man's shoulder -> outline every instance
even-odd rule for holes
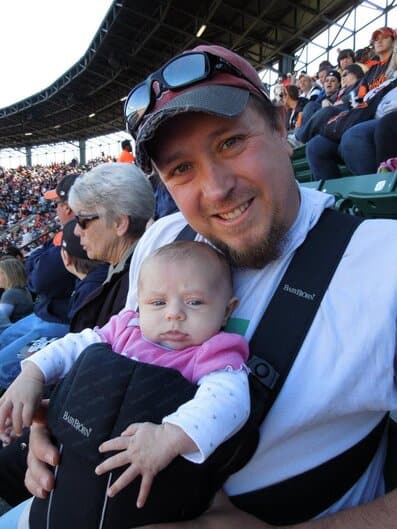
[[[361,256],[361,267],[374,268],[374,271],[378,270],[379,274],[388,270],[394,275],[393,268],[396,270],[395,264],[397,259],[397,246],[395,242],[397,239],[397,221],[389,219],[371,219],[365,221],[360,224],[353,235],[352,239],[347,251],[356,256]]]

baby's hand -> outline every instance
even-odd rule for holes
[[[118,437],[105,442],[99,447],[99,451],[103,452],[119,450],[120,452],[106,460],[95,469],[96,473],[100,475],[113,469],[129,464],[128,468],[124,471],[113,485],[108,489],[108,494],[111,498],[141,474],[142,478],[137,503],[138,508],[143,507],[149,494],[154,477],[174,459],[179,455],[196,451],[197,447],[191,439],[177,426],[168,423],[160,425],[149,423],[139,423],[131,425]]]
[[[0,440],[2,444],[3,448],[13,443],[16,438],[16,437],[15,433],[12,428],[11,419],[7,418],[6,422],[6,426],[4,432],[5,433],[0,433]]]
[[[40,403],[44,381],[44,377],[40,369],[33,362],[25,362],[21,373],[13,382],[0,399],[0,433],[5,433],[10,426],[11,419],[12,428],[16,435],[21,435],[23,428],[31,425],[34,413]]]

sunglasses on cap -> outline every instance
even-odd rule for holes
[[[100,218],[99,215],[95,214],[85,214],[81,215],[75,215],[75,219],[78,226],[83,230],[87,229],[87,224],[92,221],[96,220]]]
[[[225,59],[211,54],[207,52],[191,52],[174,57],[161,68],[147,77],[145,81],[134,87],[127,98],[124,108],[124,115],[127,131],[136,139],[137,131],[145,115],[155,104],[156,98],[165,91],[172,90],[181,89],[212,77],[217,73],[224,72],[243,79],[247,81],[268,100],[269,99],[265,91],[255,84],[249,79],[238,69]],[[158,90],[154,91],[153,85],[156,81],[158,84]]]

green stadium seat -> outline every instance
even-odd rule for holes
[[[292,164],[296,180],[300,183],[304,183],[309,182],[313,180],[313,176],[306,157],[306,145],[302,145],[302,146],[294,148],[291,159]],[[339,169],[341,173],[342,177],[349,176],[350,173],[345,165],[339,165]]]
[[[397,189],[397,172],[393,173],[378,173],[374,174],[353,176],[323,181],[321,187],[320,186],[321,191],[334,195],[336,199],[345,198],[352,193],[389,193]]]
[[[353,214],[369,218],[382,218],[397,219],[397,192],[383,193],[359,193],[351,192],[345,200],[345,207],[347,207],[350,201],[350,207]]]
[[[306,154],[306,145],[304,144],[303,146],[297,147],[293,149],[292,160],[292,161],[297,160],[301,160],[299,159],[305,158]]]
[[[335,205],[335,209],[348,213],[363,216],[367,218],[388,218],[397,219],[397,172],[392,173],[378,173],[374,174],[353,176],[323,181],[299,183],[301,186],[316,189],[334,195],[336,200]]]

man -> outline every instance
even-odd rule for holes
[[[321,88],[317,85],[307,73],[303,72],[298,77],[297,85],[300,91],[300,95],[305,98],[309,101],[316,101],[318,96],[321,92]]]
[[[117,160],[118,162],[127,163],[134,163],[134,156],[132,152],[132,146],[130,141],[128,140],[123,140],[121,143],[122,150]]]
[[[18,352],[30,342],[43,337],[62,337],[69,329],[68,309],[70,298],[75,286],[75,277],[66,270],[62,261],[60,247],[61,233],[55,236],[53,241],[48,242],[30,254],[26,260],[25,267],[28,277],[28,287],[36,296],[33,313],[15,323],[2,333],[0,337],[0,387],[7,387],[14,379],[20,371]],[[67,201],[69,191],[79,174],[69,174],[62,178],[55,189],[45,192],[44,198],[55,201],[57,214],[62,225],[73,219],[74,215]]]
[[[330,70],[326,76],[324,82],[324,98],[320,98],[316,101],[322,104],[320,105],[323,107],[331,105],[335,102],[337,95],[341,85],[341,76],[337,70]]]
[[[316,128],[312,124],[317,122],[313,120],[313,116],[318,114],[318,112],[324,108],[327,108],[333,105],[337,97],[341,84],[341,76],[337,70],[331,69],[333,70],[321,70],[325,72],[323,78],[323,89],[319,91],[315,99],[311,99],[303,109],[301,121],[301,126],[295,130],[295,136],[298,142],[306,143],[312,135],[312,128]]]
[[[136,273],[144,256],[155,248],[173,240],[188,222],[198,233],[197,240],[210,241],[223,251],[235,266],[234,278],[235,294],[241,301],[232,318],[233,328],[250,339],[296,249],[300,246],[325,209],[334,203],[330,196],[297,186],[290,161],[291,150],[287,143],[282,118],[263,92],[259,77],[247,62],[232,52],[216,46],[200,46],[194,50],[203,62],[195,65],[196,77],[182,88],[167,89],[159,72],[132,92],[126,104],[126,118],[130,131],[136,138],[137,163],[147,172],[156,170],[182,212],[157,221],[138,245],[132,261],[127,307],[136,308]],[[225,491],[231,497],[251,491],[261,493],[268,487],[302,474],[347,450],[368,434],[388,410],[397,406],[397,391],[393,378],[393,365],[396,347],[397,249],[389,242],[397,238],[397,224],[393,221],[368,221],[360,225],[349,244],[281,392],[262,425],[259,447],[249,463],[225,483]],[[384,493],[381,474],[385,449],[383,441],[364,473],[344,495],[318,513],[320,520],[298,520],[300,529],[351,529],[394,528],[397,510],[397,493],[368,503]],[[265,522],[236,508],[220,493],[208,512],[196,521],[155,526],[171,529],[202,528],[217,529],[273,527]],[[37,424],[32,430],[30,464],[26,482],[31,492],[43,497],[53,488],[53,478],[43,463],[56,464],[58,452],[50,445],[44,429]],[[289,515],[289,501],[294,492],[287,488],[277,513],[281,517]],[[185,72],[191,57],[186,53],[176,58],[173,66]],[[145,97],[147,105],[135,106],[135,95]],[[333,487],[328,474],[320,485],[326,488]],[[302,501],[311,503],[310,486]],[[265,501],[260,499],[253,504],[253,511]],[[290,528],[298,527],[297,522],[287,522]]]

